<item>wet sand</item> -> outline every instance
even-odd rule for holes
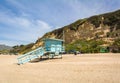
[[[63,58],[61,59],[56,58],[54,59],[50,59],[39,61],[33,61],[31,64],[30,62],[23,65],[17,65],[17,59],[15,59],[19,56],[11,55],[13,56],[7,55],[0,55],[0,83],[120,83],[120,53],[115,54],[111,53],[106,53],[104,54],[80,54],[76,56],[71,54],[69,55],[63,55]]]

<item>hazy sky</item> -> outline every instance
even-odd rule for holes
[[[94,15],[103,13],[113,11],[120,9],[120,0],[0,0],[0,44],[4,44],[12,46],[14,45],[21,44],[27,44],[33,42],[35,42],[38,38],[39,37],[43,36],[45,33],[55,29],[55,28],[59,28],[69,24],[79,19],[85,18]]]

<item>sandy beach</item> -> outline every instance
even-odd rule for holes
[[[23,65],[17,65],[17,57],[19,56],[11,55],[0,55],[0,83],[120,83],[120,53],[115,54],[111,53],[107,53],[103,54],[80,54],[76,56],[72,54],[68,55],[63,55],[63,57],[62,59],[58,59],[57,57],[54,59],[48,59],[40,61],[35,61],[27,63]]]

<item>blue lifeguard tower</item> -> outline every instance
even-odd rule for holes
[[[62,59],[62,53],[64,52],[64,48],[63,43],[64,41],[60,39],[46,38],[47,39],[43,39],[44,44],[42,44],[44,45],[32,51],[22,55],[17,58],[18,60],[18,64],[23,64],[32,60],[36,58],[41,58],[39,57],[45,56],[49,58],[54,58],[54,56],[60,56]]]

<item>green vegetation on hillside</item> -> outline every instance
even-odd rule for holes
[[[88,17],[88,21],[95,25],[96,27],[100,27],[99,26],[101,23],[102,21],[104,25],[107,25],[112,27],[116,25],[116,26],[120,26],[120,10],[117,11],[113,12],[99,15],[93,16],[89,18]],[[120,27],[116,27],[119,28],[120,30]],[[102,18],[103,16],[103,20]]]
[[[0,54],[9,54],[10,52],[10,50],[6,49],[2,49],[4,50],[0,50]]]
[[[33,49],[31,49],[34,44],[35,43],[31,43],[27,45],[22,45],[18,46],[20,45],[14,46],[12,50],[10,50],[10,54],[11,53],[17,54],[15,53],[23,54],[32,50]]]
[[[112,51],[112,52],[119,53],[120,53],[120,39],[118,39],[120,38],[116,39],[114,43],[111,45]]]
[[[83,40],[78,40],[73,43],[69,44],[66,45],[66,51],[69,52],[70,50],[74,50],[79,51],[83,53],[99,53],[101,48],[100,44],[101,45],[105,43],[105,42],[101,40],[102,41],[90,40],[91,41]]]

